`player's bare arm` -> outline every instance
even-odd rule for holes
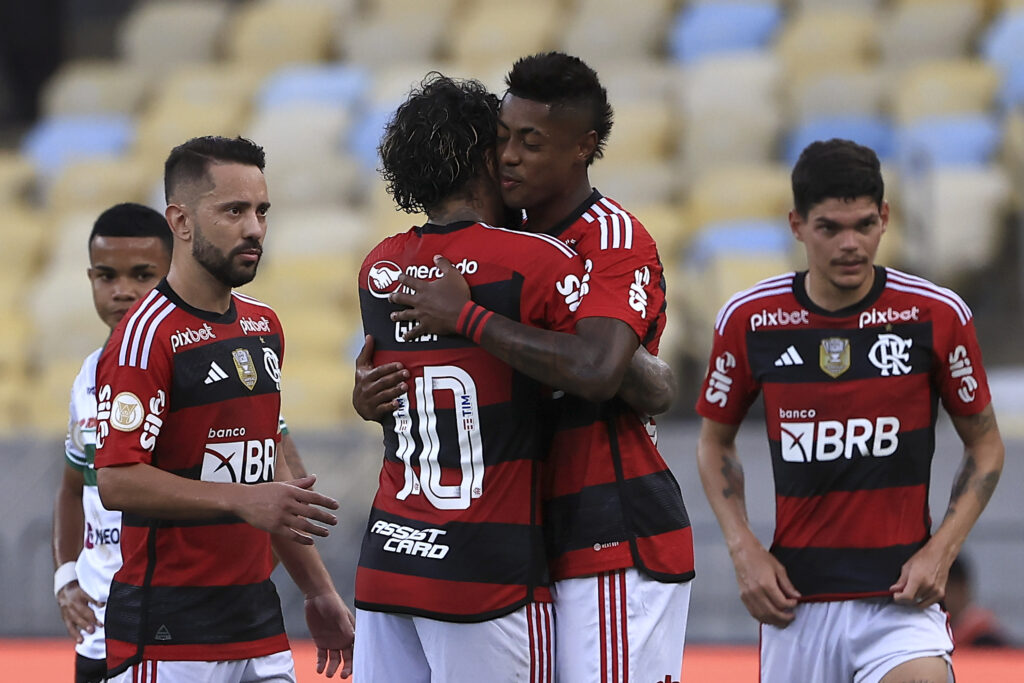
[[[317,550],[313,547],[290,542],[286,537],[275,534],[272,538],[272,549],[304,595],[306,620],[311,636],[317,647],[317,672],[331,678],[341,667],[341,678],[351,676],[353,661],[352,656],[355,628],[353,615],[340,596]],[[284,482],[296,481],[287,459],[278,457],[275,471],[275,479]]]
[[[896,602],[924,608],[943,599],[948,570],[964,541],[991,497],[998,482],[1003,467],[1005,450],[991,404],[979,413],[969,416],[951,416],[954,426],[964,445],[964,455],[952,487],[949,504],[944,519],[930,540],[903,565],[899,579],[891,588]]]
[[[800,594],[791,583],[783,566],[763,546],[750,528],[745,503],[743,470],[736,452],[735,438],[739,425],[724,424],[704,418],[702,424],[697,450],[698,467],[705,493],[720,525],[735,568],[741,599],[751,615],[761,623],[784,627],[794,619],[793,611]]]
[[[84,517],[82,497],[84,478],[82,473],[66,464],[55,501],[53,531],[52,536],[54,567],[58,568],[69,562],[74,562],[81,551],[84,525]],[[78,581],[74,580],[61,587],[56,596],[62,618],[70,636],[78,643],[84,642],[81,631],[92,633],[99,624],[89,603],[97,601],[81,589]]]
[[[645,347],[640,344],[634,354],[619,390],[618,395],[640,413],[648,415],[659,415],[669,411],[677,394],[677,384],[675,375],[672,369],[665,361],[649,353]]]
[[[372,363],[374,348],[374,341],[372,335],[366,335],[361,349],[355,361],[355,380],[352,399],[353,405],[358,415],[364,420],[379,422],[382,418],[398,409],[397,398],[408,391],[407,381],[410,375],[401,363],[394,362],[375,367]]]
[[[338,509],[338,503],[334,499],[310,490],[317,478],[310,476],[289,481],[276,481],[253,485],[199,481],[184,478],[143,463],[106,467],[97,470],[97,481],[102,503],[108,508],[155,518],[184,520],[216,518],[225,515],[236,515],[255,527],[305,545],[313,544],[312,535],[326,537],[330,532],[315,522],[335,526],[338,518],[321,508]]]
[[[604,401],[617,394],[639,341],[631,327],[620,320],[609,318],[587,318],[577,322],[575,335],[531,327],[496,314],[488,320],[479,341],[480,346],[521,372],[546,384],[592,401]],[[392,320],[417,322],[404,337],[412,340],[424,334],[454,334],[463,308],[469,300],[469,289],[461,275],[442,257],[435,257],[435,263],[443,275],[436,280],[428,282],[404,274],[398,279],[406,288],[391,294],[391,302],[410,307],[393,313]]]

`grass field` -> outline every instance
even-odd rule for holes
[[[69,641],[49,639],[0,639],[0,679],[7,683],[67,683],[73,679],[73,650]],[[680,681],[675,683],[756,683],[758,674],[757,649],[752,647],[689,646],[686,651],[684,670]],[[1010,683],[1024,680],[1024,650],[1004,651],[965,650],[954,655],[957,683]],[[295,641],[293,646],[299,683],[312,683],[323,678],[315,674],[315,650],[308,641]],[[661,681],[639,681],[636,683],[664,683]]]

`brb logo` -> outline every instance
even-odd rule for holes
[[[839,458],[852,459],[854,455],[884,457],[892,455],[898,447],[899,419],[895,417],[878,417],[874,421],[864,418],[852,418],[845,421],[827,420],[815,422],[780,422],[782,460],[788,462],[801,463],[834,461]],[[796,412],[780,410],[780,416]],[[809,415],[813,415],[813,411],[808,411]]]
[[[273,481],[276,449],[276,442],[273,438],[262,440],[250,440],[220,443],[208,443],[205,447],[200,480],[213,482],[254,484]],[[244,427],[224,430],[210,430],[210,438],[222,435],[245,435]]]
[[[912,370],[909,351],[913,343],[913,339],[906,339],[894,334],[885,333],[879,335],[869,352],[869,361],[880,370],[883,377],[909,374]]]
[[[751,331],[755,331],[760,327],[773,327],[791,325],[804,325],[809,323],[809,312],[805,309],[794,311],[786,311],[778,308],[773,313],[764,309],[759,313],[755,313],[751,315],[750,320]]]

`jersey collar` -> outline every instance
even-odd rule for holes
[[[874,265],[874,281],[870,290],[859,302],[835,311],[829,311],[816,305],[807,294],[805,284],[808,271],[801,271],[796,273],[793,282],[793,293],[798,302],[805,308],[816,315],[835,318],[840,318],[853,315],[871,306],[879,299],[886,285],[886,271],[883,266]]]
[[[557,238],[570,227],[592,206],[603,197],[601,194],[595,187],[589,197],[564,219],[556,224],[545,233],[551,236]],[[527,225],[529,219],[527,211]]]
[[[230,302],[228,310],[222,313],[207,311],[193,307],[183,300],[171,287],[165,277],[156,287],[156,289],[178,307],[184,310],[188,313],[204,321],[219,324],[233,324],[237,318],[237,313],[234,296],[232,296]]]
[[[427,223],[422,226],[414,227],[414,231],[419,235],[426,234],[448,234],[471,226],[477,224],[477,221],[458,221],[443,225],[431,223]]]

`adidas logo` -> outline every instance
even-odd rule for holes
[[[778,367],[786,366],[803,365],[804,361],[797,351],[794,346],[790,345],[786,350],[773,364]]]
[[[173,639],[166,625],[161,625],[155,634],[154,639],[160,641],[169,641]]]
[[[212,362],[207,376],[204,383],[208,385],[222,380],[228,377],[227,373],[215,362]]]

